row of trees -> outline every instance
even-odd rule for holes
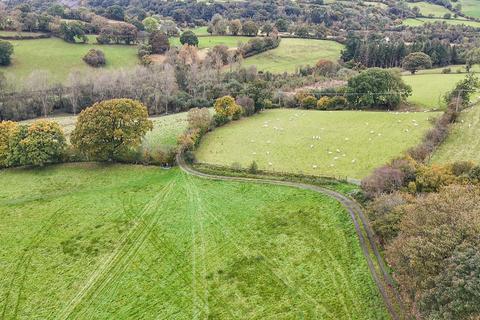
[[[96,101],[112,99],[118,97],[125,97],[140,101],[147,106],[150,114],[185,111],[193,107],[203,107],[211,105],[216,98],[226,95],[235,97],[245,94],[249,96],[262,94],[258,91],[267,92],[270,100],[276,86],[285,86],[295,82],[309,80],[293,75],[287,77],[268,74],[259,75],[255,68],[243,69],[234,64],[229,72],[224,72],[225,56],[230,60],[230,51],[214,50],[204,59],[200,60],[196,47],[186,46],[179,49],[171,49],[166,53],[165,63],[161,65],[139,66],[130,69],[118,70],[102,70],[94,74],[72,71],[63,84],[54,84],[48,71],[37,70],[23,81],[23,87],[19,88],[13,86],[19,82],[0,77],[0,120],[18,120],[32,118],[42,115],[46,116],[55,110],[76,114]]]
[[[370,221],[380,242],[384,247],[387,260],[394,271],[394,275],[399,284],[402,296],[413,317],[429,319],[474,319],[480,316],[480,309],[477,303],[479,296],[480,284],[477,280],[480,275],[477,252],[480,248],[478,217],[480,210],[477,199],[480,192],[480,166],[468,161],[461,161],[444,165],[429,165],[429,157],[448,135],[450,124],[456,121],[459,110],[469,104],[471,95],[480,87],[480,81],[473,75],[468,75],[445,97],[450,103],[448,109],[436,122],[435,126],[425,136],[421,143],[407,152],[405,156],[394,160],[389,164],[375,170],[373,174],[362,181],[362,186],[370,200],[368,204]]]
[[[353,33],[348,36],[345,48],[342,53],[341,57],[343,61],[347,62],[349,61],[360,64],[366,67],[380,67],[385,68],[400,67],[405,57],[411,53],[416,52],[423,52],[429,56],[433,66],[446,66],[452,64],[461,64],[465,62],[464,58],[462,57],[463,49],[457,46],[452,46],[449,41],[429,40],[424,41],[418,40],[411,44],[406,44],[403,40],[399,39],[393,41],[387,38],[378,38],[378,35],[361,38]]]

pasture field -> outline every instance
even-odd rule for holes
[[[480,105],[475,105],[477,106],[464,110],[461,114],[457,123],[453,125],[452,129],[446,140],[437,150],[434,154],[431,161],[433,163],[451,163],[457,161],[473,161],[480,164],[480,139],[478,138],[480,135]]]
[[[465,65],[448,65],[448,66],[436,68],[427,69],[419,70],[414,74],[416,75],[427,74],[435,74],[446,75],[442,72],[445,68],[449,68],[451,71],[450,75],[451,74],[461,74],[465,77],[467,72],[465,68]],[[480,73],[480,65],[475,65],[471,67],[470,72],[476,73]],[[409,76],[412,74],[408,71],[402,71],[402,75]]]
[[[465,78],[465,74],[456,74],[458,73],[445,74],[421,73],[416,75],[405,75],[401,77],[406,83],[412,87],[412,96],[409,97],[408,101],[424,108],[429,109],[440,109],[445,108],[446,104],[443,98],[446,93],[454,88],[455,84]]]
[[[427,129],[431,126],[429,119],[436,117],[439,113],[412,113],[341,111],[330,112],[280,109],[267,111],[255,116],[229,124],[206,135],[196,153],[197,160],[202,163],[206,163],[229,166],[233,164],[248,167],[255,160],[260,169],[275,171],[337,177],[362,178],[369,174],[373,169],[389,161],[420,141]]]
[[[41,169],[14,169],[0,171],[0,182],[3,186],[0,199],[0,311],[2,318],[39,319],[151,319],[155,318],[198,319],[274,319],[389,319],[370,274],[352,223],[346,211],[335,200],[310,191],[278,186],[232,182],[207,181],[188,176],[176,169],[164,170],[154,167],[84,163],[52,166]]]
[[[278,48],[262,53],[246,59],[243,64],[246,66],[256,65],[258,70],[274,72],[274,73],[293,72],[300,66],[313,65],[320,59],[326,59],[334,61],[339,59],[341,50],[343,49],[343,45],[333,41],[325,40],[303,39],[283,38]]]
[[[163,116],[158,116],[149,118],[153,121],[154,126],[153,130],[147,133],[143,142],[143,147],[146,149],[154,149],[158,148],[163,151],[176,147],[177,137],[187,129],[187,112],[183,113],[180,113]],[[52,120],[57,122],[61,125],[68,141],[72,131],[74,130],[76,123],[76,116],[67,115],[61,116],[49,117],[48,120]],[[37,120],[28,120],[21,122],[27,124]]]
[[[135,66],[138,62],[136,46],[114,45],[78,44],[70,44],[58,38],[50,38],[48,39],[22,40],[14,40],[10,41],[14,46],[14,51],[12,65],[5,67],[0,67],[0,71],[11,77],[15,78],[20,84],[33,70],[45,70],[49,72],[54,80],[59,82],[64,81],[72,70],[89,71],[94,71],[95,69],[87,65],[81,58],[92,48],[101,49],[105,54],[107,63],[105,68],[109,69],[122,68],[127,68]]]
[[[444,14],[449,13],[453,14],[451,11],[446,8],[442,6],[422,1],[422,2],[407,3],[410,8],[417,7],[420,9],[420,13],[424,16],[428,17],[428,16],[432,15],[435,17],[443,18]]]
[[[444,22],[448,24],[457,25],[461,25],[461,24],[477,28],[480,28],[480,22],[468,20],[452,19],[430,18],[410,18],[403,20],[402,24],[413,27],[420,26],[427,23]]]
[[[224,45],[230,48],[238,48],[239,44],[247,42],[254,37],[238,36],[202,36],[198,38],[199,42],[198,47],[200,49],[212,48],[218,45]],[[181,46],[180,39],[177,37],[173,38],[170,38],[170,42],[171,46]]]
[[[458,4],[461,4],[462,8],[462,12],[468,16],[479,18],[480,18],[480,0],[459,0]]]

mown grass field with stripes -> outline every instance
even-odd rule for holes
[[[195,319],[388,319],[383,303],[373,282],[351,221],[347,213],[337,201],[313,192],[286,187],[203,180],[186,175],[178,169],[164,170],[158,168],[127,165],[105,165],[84,163],[53,166],[42,169],[17,169],[1,171],[0,218],[0,318],[5,319],[106,319],[152,319],[156,318]]]

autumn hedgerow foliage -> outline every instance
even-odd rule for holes
[[[83,111],[79,116],[76,127],[72,134],[71,141],[74,147],[81,153],[93,160],[117,160],[127,152],[140,146],[142,139],[146,133],[153,128],[153,124],[148,118],[147,108],[143,104],[138,101],[127,99],[114,99],[97,103]]]

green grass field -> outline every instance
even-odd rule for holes
[[[461,25],[461,24],[477,28],[480,28],[480,22],[467,20],[448,19],[432,18],[410,18],[403,20],[402,24],[413,27],[420,26],[427,23],[444,22],[448,24],[457,25]]]
[[[249,41],[253,37],[237,36],[203,36],[198,38],[199,42],[198,47],[199,49],[212,48],[218,45],[224,45],[230,48],[234,48],[238,47],[241,43],[245,43]],[[170,38],[170,44],[173,46],[181,46],[180,39],[178,38]]]
[[[274,72],[274,73],[289,72],[294,72],[299,66],[314,65],[320,59],[326,59],[334,61],[338,60],[343,46],[337,42],[325,40],[301,39],[284,38],[281,42],[278,48],[259,54],[245,60],[243,65],[247,66],[256,65],[258,70]]]
[[[154,129],[147,133],[143,142],[143,147],[147,149],[153,149],[158,148],[165,151],[175,147],[177,142],[177,137],[187,129],[187,113],[178,113],[166,116],[154,117],[149,118],[154,122]],[[61,116],[49,117],[48,119],[58,122],[61,125],[68,140],[72,131],[74,130],[76,123],[76,117],[74,116],[64,115],[66,116]],[[27,124],[36,120],[28,120],[21,122]]]
[[[433,74],[424,73],[426,74],[408,75],[401,76],[406,83],[412,87],[412,96],[407,100],[410,102],[427,109],[440,109],[445,108],[446,104],[443,98],[447,92],[454,88],[455,84],[465,78],[465,74],[459,74],[455,73],[449,74]]]
[[[94,48],[100,49],[105,53],[107,64],[105,68],[109,69],[122,68],[127,68],[135,66],[138,62],[136,46],[112,45],[78,44],[71,44],[57,38],[51,38],[47,39],[9,41],[14,45],[13,63],[7,67],[0,67],[0,71],[16,79],[20,84],[33,70],[45,70],[49,71],[54,81],[63,82],[72,70],[84,70],[94,71],[95,69],[87,65],[82,59],[89,49]]]
[[[163,170],[158,168],[126,165],[98,165],[86,163],[51,166],[41,169],[17,169],[0,171],[0,182],[3,186],[0,196],[0,313],[4,319],[151,319],[155,318],[194,319],[389,319],[370,274],[348,213],[335,200],[312,192],[285,187],[229,182],[213,182],[187,176],[177,169]]]
[[[356,178],[363,178],[375,168],[389,161],[420,141],[424,133],[430,126],[428,119],[436,117],[439,113],[401,113],[342,111],[329,112],[279,109],[264,112],[259,115],[233,123],[207,134],[196,153],[199,162],[229,166],[236,162],[245,167],[255,160],[261,169],[284,172]]]
[[[420,13],[424,16],[428,16],[433,15],[434,17],[438,17],[443,18],[444,14],[449,13],[453,14],[451,11],[446,8],[442,6],[426,2],[414,2],[412,3],[407,3],[410,8],[417,7],[420,9]]]
[[[453,125],[453,127],[449,135],[446,140],[438,149],[434,154],[431,161],[434,163],[450,163],[456,161],[470,160],[480,164],[480,139],[478,138],[480,135],[480,104],[474,107],[463,111],[457,123]]]
[[[462,8],[462,12],[469,16],[473,17],[480,18],[480,0],[459,0],[458,3],[461,4]]]

